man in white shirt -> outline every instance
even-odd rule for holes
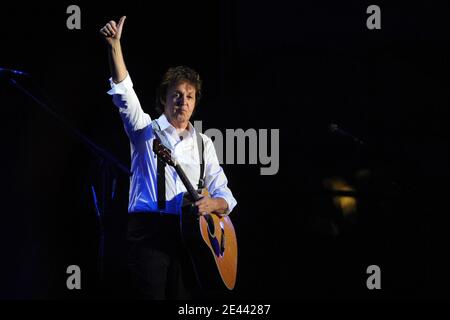
[[[171,154],[180,164],[193,187],[203,181],[211,196],[205,196],[195,203],[200,214],[230,214],[237,203],[227,185],[228,181],[219,163],[212,141],[205,135],[197,133],[189,121],[201,95],[201,80],[197,72],[187,67],[170,68],[164,75],[158,90],[157,105],[164,112],[155,122],[142,109],[124,62],[120,40],[125,20],[123,16],[118,23],[110,21],[100,31],[108,46],[109,59],[111,72],[111,89],[108,93],[113,96],[113,102],[118,108],[124,124],[125,130],[130,140],[132,177],[130,181],[128,238],[130,245],[129,264],[132,283],[136,293],[141,297],[156,299],[182,299],[191,297],[189,288],[193,286],[189,282],[184,260],[185,256],[181,249],[177,223],[186,189],[173,168],[169,166],[162,167],[153,151],[153,143],[156,138],[171,150]],[[203,157],[203,167],[199,166]]]

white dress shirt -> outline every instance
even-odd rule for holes
[[[128,209],[129,213],[138,212],[159,212],[157,197],[157,159],[152,150],[155,134],[151,124],[151,117],[142,110],[139,100],[133,88],[133,84],[129,75],[125,79],[116,85],[110,78],[111,88],[107,93],[113,96],[113,102],[118,108],[123,121],[126,132],[130,140],[131,156],[131,167],[132,175],[130,179],[129,204]],[[178,161],[192,185],[196,188],[200,175],[200,162],[195,129],[191,123],[181,140],[176,130],[168,121],[164,114],[156,120],[160,126],[161,132],[164,136],[173,157]],[[205,185],[210,193],[211,197],[219,197],[224,199],[228,205],[227,213],[231,212],[237,203],[230,190],[227,186],[228,181],[220,165],[211,139],[204,134],[200,134],[204,142],[204,169]],[[174,214],[179,214],[183,198],[183,194],[186,189],[173,167],[167,165],[165,169],[166,191],[166,207],[163,213]]]

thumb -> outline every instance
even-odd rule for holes
[[[117,28],[121,30],[125,21],[126,17],[127,16],[122,16],[119,21],[117,25]]]

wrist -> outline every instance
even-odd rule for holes
[[[227,211],[228,207],[228,203],[222,198],[216,198],[214,199],[215,205],[215,209],[214,211],[222,215],[223,214]]]
[[[221,205],[220,200],[216,198],[217,199],[213,199],[214,201],[214,207],[215,207],[214,211],[217,212],[221,212]]]
[[[120,40],[110,40],[112,41],[108,42],[109,49],[110,49],[114,52],[118,51],[121,47]]]

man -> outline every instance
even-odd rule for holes
[[[224,215],[230,213],[236,205],[236,201],[227,185],[227,178],[219,164],[212,140],[200,133],[201,139],[197,139],[197,133],[189,121],[201,96],[201,81],[199,75],[192,69],[185,67],[170,68],[163,77],[157,96],[157,106],[161,107],[163,114],[154,122],[142,109],[124,62],[120,40],[126,17],[122,17],[118,23],[110,21],[99,31],[107,43],[111,73],[111,89],[108,93],[113,96],[113,102],[118,107],[127,134],[130,140],[132,177],[130,181],[128,239],[130,245],[129,266],[133,288],[140,297],[155,299],[183,299],[190,298],[192,285],[189,281],[192,277],[192,271],[188,269],[178,229],[179,217],[186,189],[173,168],[169,166],[162,167],[152,150],[155,138],[171,150],[171,154],[180,163],[192,185],[197,186],[198,182],[203,180],[211,195],[203,197],[195,203],[199,213]],[[201,171],[199,147],[203,151],[204,163],[203,170],[205,175],[200,176]]]

